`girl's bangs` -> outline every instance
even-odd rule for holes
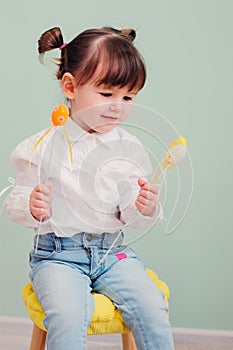
[[[114,53],[110,51],[106,53],[101,54],[100,62],[96,71],[100,73],[96,74],[95,83],[98,87],[100,85],[104,85],[107,87],[128,87],[129,91],[137,92],[143,87],[145,83],[146,75],[145,68],[141,58],[137,57],[130,52],[118,51],[116,49]]]

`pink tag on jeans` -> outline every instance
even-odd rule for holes
[[[127,255],[124,253],[117,253],[119,254],[115,254],[115,256],[119,259],[117,260],[121,260],[127,258]]]

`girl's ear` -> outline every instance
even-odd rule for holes
[[[75,81],[74,77],[70,72],[69,74],[68,72],[64,74],[62,78],[61,85],[63,92],[68,99],[72,100],[74,98],[75,94]]]

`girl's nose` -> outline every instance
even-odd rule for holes
[[[120,112],[122,108],[122,103],[121,103],[114,102],[110,104],[109,109],[111,112]]]

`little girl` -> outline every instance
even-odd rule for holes
[[[30,155],[35,144],[45,131],[40,132],[19,144],[11,155],[11,160],[17,171],[16,183],[8,199],[8,213],[15,222],[34,229],[36,233],[34,247],[30,254],[31,278],[35,292],[46,314],[44,324],[48,331],[47,336],[48,350],[86,350],[86,332],[91,321],[94,306],[92,292],[102,293],[108,296],[121,312],[127,326],[132,330],[138,350],[170,350],[174,349],[166,308],[163,297],[145,271],[145,267],[130,247],[123,245],[124,235],[123,229],[126,224],[133,227],[149,227],[159,219],[161,212],[158,190],[158,186],[147,182],[146,177],[152,170],[148,156],[139,141],[119,126],[128,117],[133,98],[144,85],[146,77],[145,67],[141,55],[132,43],[136,35],[134,30],[117,30],[113,28],[91,29],[84,31],[68,43],[64,43],[60,29],[55,27],[42,34],[38,42],[38,49],[41,57],[48,51],[60,48],[61,56],[58,66],[57,78],[61,80],[61,87],[70,107],[70,117],[64,126],[59,127],[39,144],[29,162]],[[65,131],[69,138],[73,154],[72,165],[68,150],[68,144]]]

